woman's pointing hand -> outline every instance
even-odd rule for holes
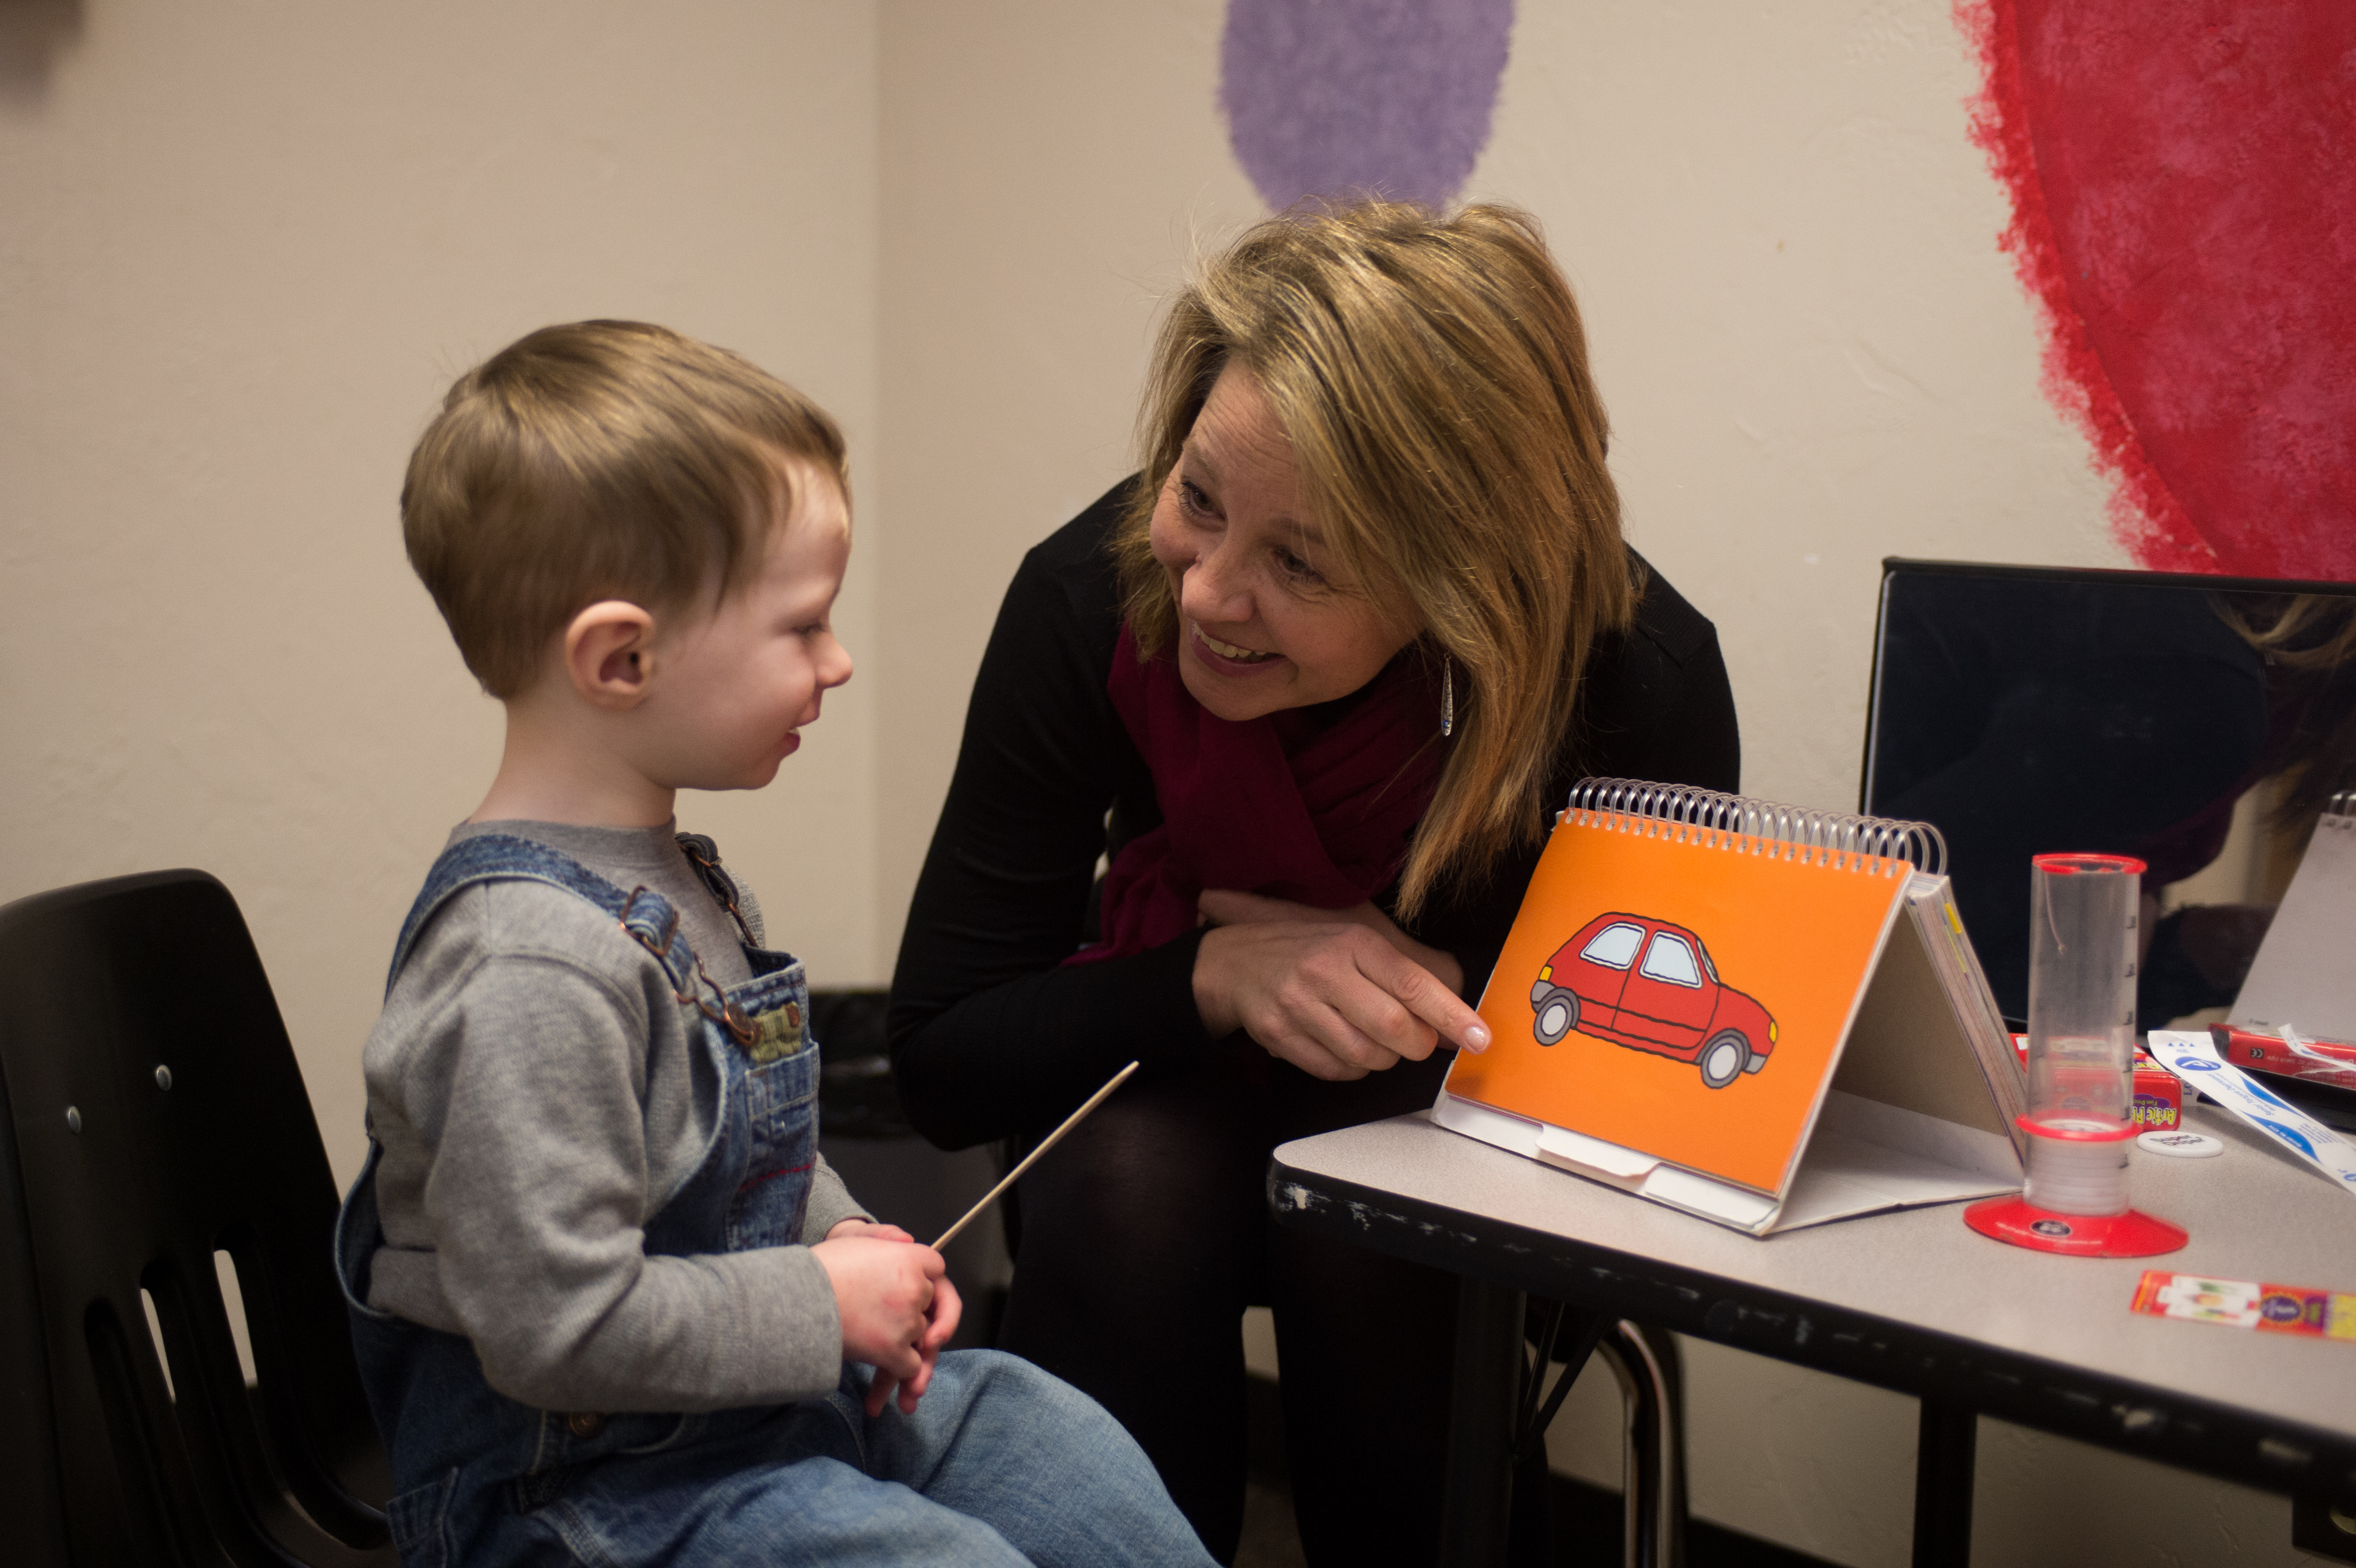
[[[1326,911],[1230,890],[1211,890],[1202,894],[1198,906],[1212,929],[1199,949],[1194,976],[1194,996],[1205,1025],[1215,1038],[1242,1028],[1272,1054],[1323,1080],[1353,1080],[1408,1060],[1423,1060],[1441,1042],[1479,1051],[1488,1044],[1489,1029],[1456,993],[1462,970],[1453,956],[1412,941],[1371,902],[1345,911]]]

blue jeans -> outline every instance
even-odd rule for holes
[[[667,1439],[589,1464],[535,1508],[477,1518],[472,1531],[444,1513],[456,1479],[395,1499],[391,1521],[405,1568],[437,1568],[483,1561],[636,1564],[675,1563],[893,1565],[1207,1565],[1211,1561],[1139,1448],[1094,1401],[1019,1359],[991,1350],[945,1354],[915,1415],[866,1417],[858,1399],[868,1371],[859,1367],[838,1394],[789,1406],[684,1417]]]

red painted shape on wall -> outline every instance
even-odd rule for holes
[[[2124,544],[2147,567],[2277,577],[2356,579],[2356,6],[2346,0],[1957,0],[1955,16],[1986,68],[1986,91],[1972,106],[1973,134],[2013,198],[2014,220],[2000,240],[2046,318],[2045,391],[2081,427],[2117,484],[2112,513]]]

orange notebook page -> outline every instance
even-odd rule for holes
[[[1567,819],[1553,834],[1479,1008],[1496,1041],[1483,1054],[1460,1052],[1446,1083],[1449,1093],[1646,1153],[1763,1192],[1779,1190],[1911,867],[1887,859],[1796,849],[1770,841],[1591,812],[1584,823]],[[1716,975],[1681,998],[1689,1010],[1708,1004],[1713,1020],[1692,1044],[1619,1044],[1586,1029],[1614,1021],[1608,998],[1583,999],[1580,1028],[1550,1046],[1540,1043],[1531,994],[1540,970],[1606,915],[1640,927],[1645,944],[1666,924],[1700,939]],[[1709,1038],[1757,1016],[1711,986],[1745,995],[1773,1021],[1775,1036],[1762,1069],[1710,1088],[1696,1061]],[[1657,990],[1621,997],[1644,1006],[1616,1019],[1624,1029],[1675,1036],[1698,1015],[1662,1022],[1681,999]],[[1559,983],[1600,994],[1612,976],[1609,966],[1555,964]],[[1622,973],[1634,980],[1650,955],[1638,951]]]

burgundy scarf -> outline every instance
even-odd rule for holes
[[[1151,773],[1165,822],[1125,846],[1109,869],[1104,890],[1101,940],[1066,962],[1076,963],[1135,954],[1176,939],[1197,925],[1197,897],[1205,889],[1235,889],[1336,911],[1360,904],[1390,882],[1405,860],[1410,836],[1433,798],[1445,752],[1439,737],[1439,686],[1412,652],[1397,656],[1333,722],[1318,728],[1303,709],[1242,722],[1224,720],[1206,711],[1187,690],[1172,653],[1141,663],[1130,628],[1124,621],[1106,689]]]

